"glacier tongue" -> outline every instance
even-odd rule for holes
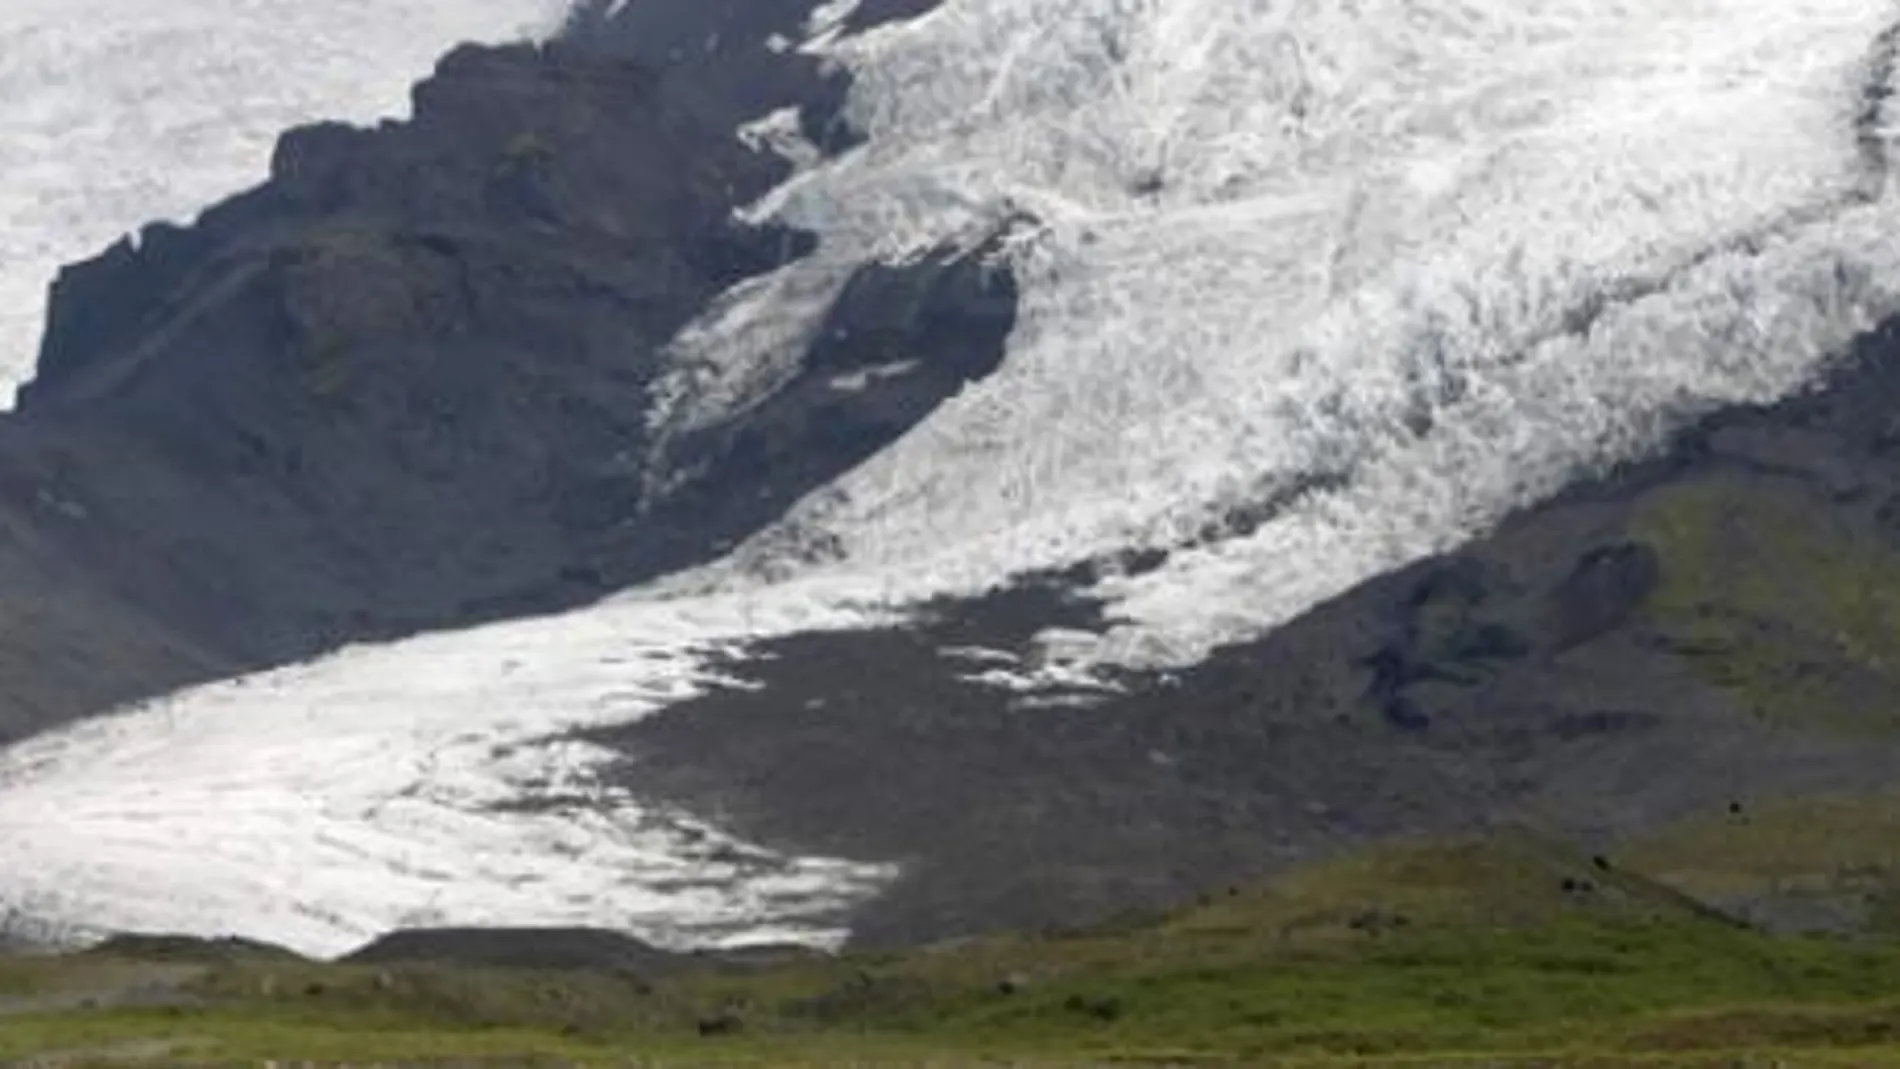
[[[1453,542],[1592,465],[1640,451],[1694,411],[1798,389],[1857,331],[1900,309],[1900,253],[1879,98],[1890,0],[953,0],[918,21],[812,42],[853,68],[865,148],[808,168],[755,210],[823,233],[819,255],[740,288],[682,337],[656,426],[691,431],[769,393],[852,265],[1035,219],[1010,245],[1025,299],[1008,361],[884,453],[679,590],[732,581],[746,589],[663,601],[642,590],[587,612],[417,640],[195,691],[0,753],[0,841],[29,864],[0,868],[0,900],[49,922],[257,934],[328,953],[392,926],[434,923],[589,923],[668,942],[835,937],[834,911],[874,891],[890,870],[837,859],[778,857],[595,784],[588,771],[604,757],[561,733],[640,717],[708,682],[707,649],[755,635],[869,623],[863,606],[989,586],[1010,574],[1144,545],[1173,550],[1158,570],[1102,584],[1124,624],[1108,636],[1061,635],[1045,675],[1101,662],[1171,664],[1272,624],[1378,570]],[[102,38],[69,0],[27,0],[22,28],[0,31],[0,90],[72,76],[73,94],[0,92],[0,129],[23,131],[0,213],[0,325],[18,345],[47,266],[149,214],[174,212],[248,178],[275,126],[306,113],[373,112],[447,38],[502,30],[543,10],[537,3],[290,7],[275,25],[240,0],[178,8],[114,3]],[[137,97],[159,81],[126,50],[172,33],[232,40],[156,102],[99,109],[96,92]],[[233,84],[259,87],[242,122],[223,109]],[[849,16],[842,2],[821,10],[816,29]],[[805,564],[810,543],[839,549]]]
[[[1016,250],[1025,303],[1006,366],[740,553],[736,565],[766,570],[787,543],[809,538],[844,547],[840,569],[889,594],[983,587],[1005,574],[1140,545],[1183,547],[1159,573],[1106,587],[1128,624],[1092,655],[1124,663],[1189,661],[1212,644],[1262,629],[1378,570],[1450,544],[1592,464],[1642,450],[1690,412],[1797,389],[1856,331],[1900,308],[1900,252],[1885,166],[1884,31],[1900,14],[1888,0],[1699,0],[1663,6],[1596,0],[1365,0],[952,0],[926,18],[829,46],[858,76],[853,115],[872,135],[863,151],[809,170],[761,207],[825,234],[828,253],[883,254],[940,240],[980,219],[1026,210],[1041,228]],[[1278,517],[1228,538],[1203,532],[1271,497]]]
[[[155,218],[180,218],[264,178],[274,139],[288,126],[321,119],[360,122],[407,112],[407,88],[450,46],[465,39],[500,40],[550,33],[567,7],[567,0],[329,0],[320,4],[290,0],[9,0],[0,24],[0,245],[0,383],[11,387],[30,376],[42,324],[47,284],[60,264],[77,260]]]
[[[72,939],[115,930],[251,935],[316,955],[339,955],[393,928],[466,925],[591,926],[623,930],[667,948],[789,940],[825,946],[843,939],[840,912],[880,888],[894,873],[883,865],[784,856],[736,841],[695,817],[642,804],[589,774],[607,752],[562,733],[626,722],[690,696],[715,679],[718,650],[757,631],[836,627],[870,619],[794,597],[772,604],[729,597],[631,604],[342,652],[326,661],[197,689],[120,715],[88,721],[0,752],[0,836],[10,863],[0,867],[0,906]]]

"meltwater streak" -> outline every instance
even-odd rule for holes
[[[320,119],[361,122],[407,113],[407,90],[448,47],[465,40],[502,40],[546,34],[569,6],[564,0],[204,0],[9,0],[0,11],[0,396],[30,376],[43,324],[47,286],[61,264],[78,260],[154,219],[190,217],[203,206],[263,179],[275,138],[288,126]]]
[[[1870,109],[1891,72],[1892,0],[1692,0],[1664,5],[1597,0],[1049,0],[953,0],[927,18],[831,46],[858,76],[853,116],[873,135],[864,152],[814,168],[757,209],[823,232],[826,250],[796,271],[837,273],[833,261],[925,245],[1013,211],[1033,214],[1041,228],[1016,248],[1025,305],[1005,367],[739,553],[737,570],[777,575],[816,546],[839,547],[828,568],[891,594],[986,587],[1006,574],[1142,545],[1184,547],[1161,572],[1106,587],[1128,624],[1085,657],[1154,664],[1192,660],[1212,644],[1257,632],[1377,571],[1453,543],[1595,463],[1641,450],[1700,409],[1779,396],[1807,381],[1857,331],[1900,308],[1900,231],[1884,168],[1887,115]],[[1278,518],[1223,535],[1225,518],[1280,501]],[[723,339],[733,362],[757,362],[740,330]]]

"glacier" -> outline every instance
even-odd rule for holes
[[[11,389],[30,376],[44,316],[47,284],[57,268],[155,220],[190,219],[202,207],[264,178],[276,137],[288,126],[320,119],[366,122],[406,114],[409,85],[446,49],[461,41],[544,37],[559,26],[566,0],[486,0],[300,3],[289,0],[213,0],[183,5],[144,0],[11,0],[0,14],[0,217],[0,383]]]
[[[10,912],[63,942],[121,930],[250,935],[318,956],[339,956],[393,928],[474,925],[594,926],[626,931],[665,948],[777,942],[835,945],[846,936],[840,913],[896,875],[888,864],[785,856],[734,840],[700,817],[647,806],[587,774],[605,751],[560,734],[640,717],[718,682],[721,651],[759,630],[799,630],[862,623],[867,614],[794,598],[773,609],[739,597],[625,605],[345,651],[317,663],[216,684],[39,737],[0,753],[0,919]]]
[[[1088,662],[1176,665],[1274,624],[1374,573],[1451,545],[1599,463],[1641,452],[1692,415],[1726,404],[1775,398],[1801,386],[1852,336],[1900,308],[1887,107],[1896,5],[1876,0],[1705,0],[1659,7],[1593,0],[1532,3],[1282,0],[967,0],[835,47],[860,80],[852,117],[872,133],[865,151],[807,171],[757,210],[825,233],[827,251],[793,272],[831,272],[827,258],[896,253],[952,237],[975,221],[1026,212],[1040,224],[1014,248],[1027,299],[1004,368],[739,553],[732,570],[770,573],[789,542],[843,545],[833,570],[872,576],[885,592],[980,588],[1010,573],[1146,545],[1177,550],[1161,571],[1103,587],[1124,623],[1094,648],[1064,654]],[[1291,495],[1278,517],[1252,531],[1222,532],[1224,516]]]
[[[1170,666],[1272,627],[1360,579],[1460,541],[1580,475],[1646,450],[1697,413],[1799,391],[1858,333],[1900,310],[1900,254],[1888,108],[1900,6],[1886,0],[1433,0],[950,0],[924,16],[850,37],[828,32],[850,5],[824,4],[803,47],[833,57],[856,75],[850,114],[869,136],[862,148],[827,161],[789,138],[782,114],[734,132],[776,145],[800,170],[747,214],[817,231],[818,254],[737,288],[676,340],[680,371],[653,417],[662,427],[699,427],[768,391],[854,265],[992,234],[1007,220],[1025,304],[1004,368],[720,562],[578,613],[414,640],[176,695],[0,753],[0,902],[70,925],[245,933],[331,954],[388,927],[420,923],[597,923],[675,944],[764,937],[835,941],[837,912],[893,875],[878,859],[786,858],[723,837],[715,814],[658,813],[589,779],[600,753],[559,737],[570,729],[636,719],[717,681],[719,652],[749,637],[884,621],[918,598],[988,589],[1024,572],[1142,547],[1170,550],[1161,568],[1099,584],[1118,624],[1102,636],[1052,635],[1042,672],[1074,682],[1096,665]],[[142,193],[74,182],[100,156],[84,129],[44,153],[39,188],[0,219],[11,292],[0,301],[23,330],[27,275],[110,230],[240,179],[248,164],[187,164]],[[7,123],[60,143],[68,91],[6,93]],[[334,116],[368,99],[311,82],[297,104]],[[474,21],[536,14],[497,3],[461,6]],[[153,7],[151,33],[181,25]]]

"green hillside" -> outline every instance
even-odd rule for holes
[[[1394,846],[1306,869],[1266,887],[1225,889],[1170,917],[1136,918],[1085,934],[988,940],[907,952],[754,966],[702,961],[648,975],[310,963],[248,947],[141,941],[65,958],[13,958],[0,965],[0,1062],[53,1065],[401,1064],[739,1066],[1263,1065],[1454,1066],[1900,1066],[1900,947],[1881,908],[1861,931],[1821,936],[1768,935],[1609,858],[1585,856],[1526,834],[1505,834],[1486,842]],[[1758,870],[1754,839],[1731,820],[1680,827],[1632,856],[1672,857],[1697,888]]]

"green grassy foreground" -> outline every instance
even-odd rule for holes
[[[592,974],[314,964],[267,955],[214,955],[206,962],[170,954],[0,960],[0,1065],[36,1058],[49,1065],[255,1065],[268,1059],[356,1065],[409,1063],[700,1066],[1284,1065],[1289,1066],[1900,1066],[1900,942],[1875,926],[1853,936],[1777,937],[1749,929],[1663,884],[1523,835],[1485,843],[1393,847],[1301,872],[1266,888],[1225,890],[1174,916],[1124,924],[1081,935],[1006,938],[917,951],[755,968],[704,969],[655,980]],[[1731,839],[1686,828],[1652,848],[1704,873]]]

